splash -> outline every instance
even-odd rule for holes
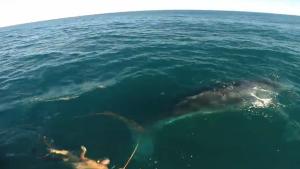
[[[254,97],[253,98],[251,102],[251,104],[250,108],[267,108],[273,106],[277,104],[276,102],[276,98],[278,94],[279,93],[275,92],[272,90],[265,89],[259,86],[254,86],[250,92],[250,96]]]
[[[271,106],[269,105],[273,105],[272,98],[261,98],[257,96],[253,93],[251,93],[251,97],[252,96],[256,99],[253,103],[252,101],[252,106],[256,108],[265,108]]]

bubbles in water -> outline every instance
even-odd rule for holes
[[[249,108],[265,108],[276,105],[274,102],[278,94],[278,93],[273,91],[269,89],[265,89],[260,86],[255,86],[249,91],[251,96],[253,97],[253,101],[251,103],[251,107]]]
[[[255,97],[256,99],[253,103],[252,101],[252,106],[258,108],[262,108],[269,107],[272,103],[273,105],[272,98],[267,98],[265,99],[257,97],[254,93],[251,93],[251,96]]]

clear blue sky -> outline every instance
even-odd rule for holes
[[[174,9],[186,9],[209,10],[224,10],[243,11],[262,12],[286,14],[300,15],[300,0],[0,0],[0,27],[5,26],[31,22],[45,20],[68,17],[112,12],[129,11]]]

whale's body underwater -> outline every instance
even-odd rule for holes
[[[242,108],[266,108],[277,104],[277,97],[279,93],[279,85],[275,83],[267,81],[241,81],[237,82],[233,82],[220,86],[214,87],[208,90],[204,90],[193,95],[186,97],[177,103],[174,107],[174,111],[170,113],[163,118],[156,121],[150,125],[150,128],[154,128],[163,126],[169,123],[186,117],[187,116],[191,116],[198,113],[203,114],[215,112],[219,112],[229,110],[239,110]],[[131,130],[141,132],[139,131],[144,131],[144,127],[133,120],[127,118],[115,113],[101,113],[99,114],[112,116],[124,122],[129,126]]]
[[[204,115],[209,113],[220,112],[253,108],[266,108],[278,105],[278,100],[277,98],[283,87],[278,83],[266,81],[240,81],[238,82],[233,82],[220,86],[216,86],[208,90],[204,90],[193,95],[184,98],[175,105],[174,110],[171,115],[154,122],[153,124],[147,127],[143,126],[132,120],[115,113],[100,113],[100,115],[108,115],[123,121],[130,129],[137,139],[140,144],[137,156],[144,157],[149,157],[153,153],[154,149],[155,132],[163,127],[176,121],[182,119],[196,115],[202,114]],[[279,110],[282,117],[287,123],[288,127],[294,129],[290,129],[293,134],[296,133],[297,137],[294,137],[289,140],[300,139],[300,125],[298,122],[291,120],[287,114],[281,110]]]
[[[175,107],[174,112],[175,116],[178,116],[189,113],[205,111],[217,111],[232,108],[239,108],[252,107],[263,108],[268,107],[274,105],[274,103],[278,94],[278,85],[270,82],[264,81],[242,81],[240,82],[235,82],[218,87],[203,91],[194,95],[187,97],[178,103]]]

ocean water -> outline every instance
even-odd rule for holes
[[[108,156],[111,160],[110,168],[119,168],[124,165],[139,140],[140,147],[127,168],[132,169],[276,169],[300,169],[300,17],[294,16],[252,13],[204,11],[153,11],[110,14],[88,16],[40,22],[3,28],[0,29],[0,169],[30,169],[71,168],[70,164],[64,162],[53,156],[47,156],[47,146],[42,139],[44,135],[56,149],[66,149],[78,154],[81,145],[88,147],[88,157],[96,160]],[[259,99],[254,102],[243,100],[248,103],[236,106],[202,103],[197,113],[186,112],[178,116],[174,116],[174,111],[180,102],[185,101],[187,97],[203,92],[214,93],[228,89],[232,96],[244,89],[235,84],[240,82],[257,85],[261,83],[271,84],[269,98],[256,95],[262,99],[270,99],[270,104],[261,104]],[[95,115],[104,112],[112,112],[127,118],[143,127],[143,131],[137,132],[124,121],[111,116]],[[238,90],[229,90],[229,86]]]

